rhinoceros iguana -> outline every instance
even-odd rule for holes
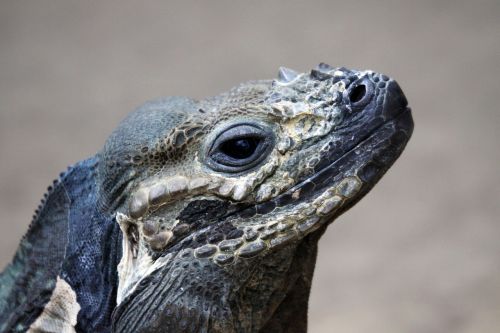
[[[383,74],[337,68],[322,63],[309,73],[300,73],[281,67],[278,79],[247,82],[217,96],[198,101],[182,97],[171,97],[147,103],[128,116],[111,135],[99,153],[68,168],[49,188],[13,260],[0,276],[0,332],[305,332],[307,328],[307,307],[319,239],[329,224],[368,192],[400,155],[412,133],[413,122],[406,98],[396,82]]]

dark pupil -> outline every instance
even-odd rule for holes
[[[349,97],[351,103],[355,103],[361,100],[364,96],[366,92],[366,88],[365,85],[360,85],[358,86],[357,86],[350,92]]]
[[[255,138],[240,138],[238,139],[228,140],[222,144],[220,150],[224,153],[230,157],[237,159],[244,159],[250,157],[255,151],[260,140],[261,139]]]

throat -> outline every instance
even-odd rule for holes
[[[324,228],[304,238],[299,244],[291,244],[266,256],[238,261],[235,265],[220,267],[207,260],[197,260],[193,258],[191,249],[187,249],[179,253],[165,266],[154,272],[140,283],[134,292],[121,303],[114,313],[114,330],[121,332],[144,332],[175,331],[198,332],[202,331],[219,332],[305,332],[307,328],[307,306],[317,251],[317,242]]]
[[[307,319],[309,297],[318,249],[317,245],[319,239],[326,229],[326,225],[320,229],[306,237],[297,248],[296,254],[290,268],[289,276],[294,278],[288,289],[285,297],[265,324],[260,332],[279,332],[302,333],[307,332],[307,328],[308,318]]]

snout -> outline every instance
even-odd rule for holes
[[[382,114],[386,121],[387,120],[392,119],[398,115],[402,112],[407,108],[408,102],[402,90],[397,82],[393,80],[383,81],[382,80],[377,83],[377,86],[381,89],[385,89]]]

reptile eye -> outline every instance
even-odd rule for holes
[[[369,103],[374,93],[373,85],[369,79],[365,77],[351,84],[349,88],[345,91],[344,95],[345,97],[346,103],[348,103],[355,108],[363,107]]]
[[[228,156],[235,159],[245,159],[251,157],[256,150],[261,139],[257,137],[249,137],[247,138],[241,138],[229,140],[225,142],[221,145],[220,150]]]
[[[248,170],[256,166],[268,156],[274,145],[274,136],[271,130],[255,124],[237,124],[226,129],[217,136],[208,151],[206,160],[209,167],[219,172],[237,173]]]

